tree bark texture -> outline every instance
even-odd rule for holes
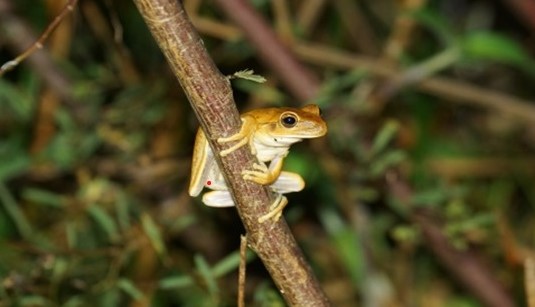
[[[246,229],[250,248],[257,252],[289,306],[330,306],[326,297],[283,218],[275,223],[270,220],[264,223],[258,223],[258,218],[267,213],[273,200],[271,193],[268,188],[242,179],[241,174],[244,169],[252,169],[253,162],[257,160],[250,152],[247,146],[242,147],[224,158],[220,157],[219,152],[229,145],[221,145],[216,142],[217,138],[231,135],[239,131],[241,121],[233,99],[232,91],[228,79],[220,73],[205,49],[202,41],[193,27],[179,1],[173,0],[134,0],[136,5],[185,92],[205,133],[237,206],[238,212]]]

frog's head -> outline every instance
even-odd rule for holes
[[[299,109],[297,108],[282,108],[276,124],[272,126],[274,128],[272,132],[284,137],[301,139],[321,137],[327,133],[327,126],[321,115],[321,111],[317,105],[310,104]]]

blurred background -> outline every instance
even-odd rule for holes
[[[268,79],[264,84],[241,79],[231,81],[239,110],[276,106],[300,106],[312,102],[320,105],[330,130],[326,137],[293,145],[284,168],[300,173],[308,184],[303,192],[290,194],[285,216],[333,306],[527,306],[535,306],[535,86],[535,5],[530,0],[401,0],[395,1],[305,0],[183,0],[183,4],[220,71],[227,76],[248,68]],[[187,100],[132,1],[81,0],[44,43],[44,49],[0,77],[0,306],[232,306],[236,305],[239,237],[244,231],[234,208],[209,208],[187,194],[193,138],[198,125]],[[14,58],[31,45],[61,11],[66,0],[0,0],[0,65]],[[248,306],[281,306],[285,305],[261,262],[250,254],[247,275],[246,300]]]

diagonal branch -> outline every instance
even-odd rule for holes
[[[255,159],[245,146],[222,159],[219,154],[223,147],[214,141],[220,137],[231,135],[237,132],[241,122],[232,95],[232,91],[229,82],[218,70],[206,51],[200,38],[187,17],[180,3],[175,0],[136,0],[134,1],[190,101],[209,142],[235,201],[238,211],[246,229],[250,246],[260,257],[289,306],[328,306],[327,300],[283,218],[276,223],[268,222],[261,224],[257,222],[258,218],[267,213],[272,200],[268,188],[243,180],[240,175],[244,169],[251,168]]]
[[[282,44],[280,40],[270,28],[260,14],[254,10],[248,2],[243,0],[216,0],[215,3],[232,19],[243,29],[250,29],[244,32],[244,33],[251,45],[255,47],[259,57],[264,61],[266,65],[269,65],[282,81],[281,83],[296,97],[301,101],[306,101],[315,98],[318,89],[319,81],[311,71],[296,61],[288,47]]]
[[[71,103],[73,100],[72,83],[64,73],[56,67],[50,54],[45,51],[35,47],[37,44],[42,45],[46,38],[57,24],[62,18],[57,17],[54,21],[55,25],[50,25],[45,32],[46,36],[42,35],[40,39],[31,31],[31,27],[14,13],[11,2],[7,0],[0,0],[0,34],[10,48],[17,53],[23,53],[17,59],[9,62],[7,62],[12,64],[0,64],[4,67],[0,76],[14,65],[29,56],[28,61],[32,68],[45,82],[49,87],[65,101]],[[63,9],[65,14],[71,11],[69,9]],[[76,4],[74,0],[71,5]]]

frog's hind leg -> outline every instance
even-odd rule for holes
[[[285,171],[282,171],[276,181],[270,186],[273,191],[277,193],[283,194],[295,192],[298,192],[304,189],[305,183],[303,179],[299,174]]]
[[[230,207],[235,206],[235,204],[229,191],[212,191],[204,194],[202,198],[202,202],[207,206],[212,207]]]
[[[277,194],[277,198],[276,199],[270,207],[269,209],[270,211],[266,214],[260,217],[258,220],[259,223],[263,223],[268,220],[272,218],[274,222],[277,222],[280,218],[282,216],[283,210],[288,203],[288,201],[286,197],[281,194]]]

